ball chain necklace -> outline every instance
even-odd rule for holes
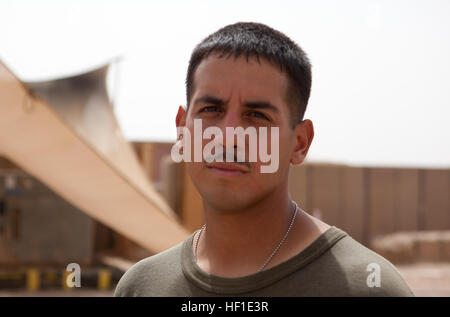
[[[281,240],[273,251],[258,270],[257,272],[259,272],[263,270],[278,251],[287,238],[287,237],[293,226],[295,218],[298,212],[299,207],[298,209],[297,203],[293,202],[295,208],[294,213],[290,222],[290,224],[286,232]],[[194,248],[194,252],[195,262],[197,262],[197,249],[198,243],[201,233],[205,230],[206,226],[206,224],[204,224],[200,230],[195,241]]]

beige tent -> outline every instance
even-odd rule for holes
[[[62,197],[91,216],[150,250],[154,252],[159,252],[172,246],[186,238],[188,233],[181,225],[172,211],[146,178],[130,145],[123,137],[114,115],[113,109],[109,101],[105,85],[105,78],[108,66],[80,75],[52,81],[25,84],[18,80],[4,64],[0,63],[0,155],[4,156],[44,183]]]

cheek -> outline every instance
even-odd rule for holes
[[[195,179],[201,175],[203,167],[202,167],[201,163],[190,161],[192,162],[189,162],[185,163],[186,167],[186,170],[190,176],[194,179]]]
[[[291,128],[287,127],[286,127],[282,130],[280,130],[279,142],[280,154],[280,159],[283,155],[284,157],[288,156],[290,157],[293,147],[295,140],[295,136],[294,132]]]
[[[186,126],[188,134],[183,134],[183,143],[182,141],[183,147],[183,155],[187,155],[187,151],[188,152],[190,153],[189,157],[189,161],[185,163],[189,165],[191,164],[188,162],[194,162],[194,138],[195,138],[193,126],[187,125]]]
[[[265,143],[267,147],[267,154],[270,158],[270,162],[261,163],[263,162],[257,162],[261,165],[268,165],[273,161],[277,160],[277,163],[273,163],[280,169],[284,169],[285,166],[289,166],[290,158],[291,158],[293,134],[286,130],[278,129],[278,133],[272,133],[268,134],[267,139]]]

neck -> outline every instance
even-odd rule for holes
[[[255,273],[273,251],[287,231],[295,209],[294,205],[289,196],[286,188],[284,192],[267,195],[264,199],[249,207],[232,213],[220,211],[207,204],[204,206],[206,228],[202,233],[198,241],[197,256],[199,265],[211,274],[222,276],[240,276]]]

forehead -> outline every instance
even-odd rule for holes
[[[259,61],[255,56],[249,56],[248,61],[245,55],[240,55],[237,59],[232,55],[229,57],[219,57],[217,53],[213,53],[203,60],[199,65],[194,75],[194,90],[192,98],[205,94],[214,94],[218,97],[227,99],[236,96],[242,99],[265,99],[276,104],[284,103],[288,82],[286,75],[280,71],[278,67],[264,58],[259,57]]]

